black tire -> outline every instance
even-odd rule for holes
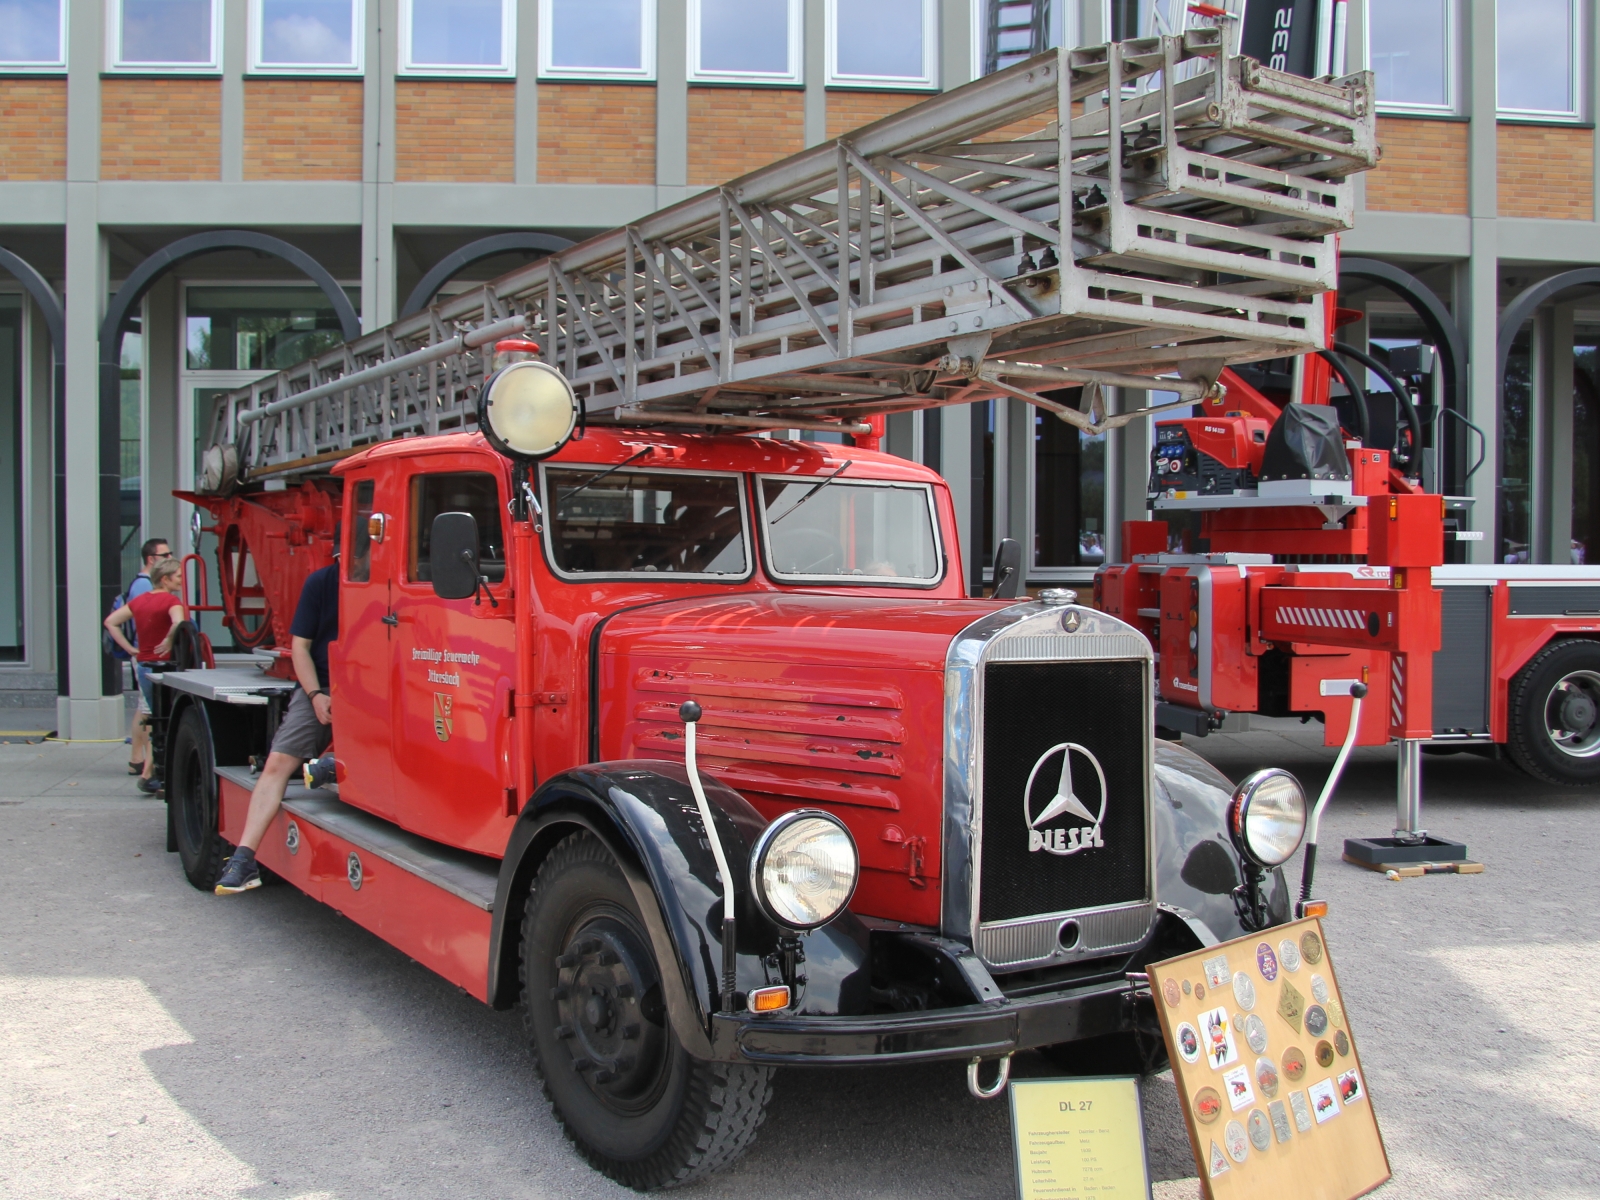
[[[172,737],[168,759],[167,798],[171,809],[173,830],[182,868],[189,882],[198,889],[211,891],[220,875],[227,855],[227,845],[220,834],[218,792],[213,747],[209,727],[202,712],[193,705],[186,708]]]
[[[1600,642],[1583,639],[1566,639],[1550,643],[1525,666],[1511,682],[1508,699],[1508,752],[1515,763],[1528,774],[1547,783],[1565,786],[1600,784]]]
[[[753,1140],[771,1094],[771,1068],[693,1060],[673,1034],[661,995],[659,970],[629,886],[607,849],[595,836],[579,832],[559,843],[541,865],[526,904],[522,934],[522,1008],[530,1045],[545,1092],[568,1138],[595,1168],[621,1184],[642,1191],[678,1186],[736,1161]]]

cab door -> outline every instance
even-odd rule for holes
[[[487,854],[502,854],[515,816],[511,752],[511,698],[514,685],[514,627],[507,571],[505,486],[498,459],[486,454],[431,455],[417,462],[406,482],[404,560],[394,587],[396,627],[393,692],[396,699],[394,777],[396,820],[407,829],[439,842]],[[433,592],[429,562],[433,519],[443,512],[469,512],[478,524],[480,573],[489,581],[476,598],[443,600]]]
[[[391,820],[394,813],[391,763],[393,755],[390,692],[395,633],[391,609],[395,553],[390,532],[396,507],[392,471],[372,469],[346,476],[346,511],[341,571],[339,638],[329,646],[329,667],[340,799]]]

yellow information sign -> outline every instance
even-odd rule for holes
[[[1019,1197],[1023,1200],[1150,1200],[1150,1190],[1138,1080],[1132,1077],[1018,1080],[1009,1085]]]

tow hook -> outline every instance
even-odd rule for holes
[[[979,1071],[983,1060],[975,1056],[969,1063],[967,1071],[967,1085],[970,1093],[975,1099],[984,1100],[994,1099],[1002,1094],[1009,1080],[1012,1054],[1008,1053],[998,1061],[998,1069],[994,1083],[987,1089],[983,1088],[979,1081]]]
[[[1124,1023],[1137,1034],[1149,1033],[1158,1038],[1162,1036],[1147,972],[1125,972],[1128,986],[1122,993]]]

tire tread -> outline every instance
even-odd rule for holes
[[[1600,644],[1585,638],[1564,638],[1551,641],[1517,672],[1509,689],[1506,749],[1513,762],[1527,774],[1545,783],[1565,787],[1589,786],[1600,779],[1600,769],[1596,773],[1596,778],[1580,779],[1562,775],[1551,768],[1540,752],[1557,753],[1553,749],[1539,743],[1538,738],[1542,733],[1547,692],[1544,686],[1534,686],[1541,672],[1551,661],[1571,653],[1575,647],[1600,648]]]
[[[772,1067],[692,1060],[683,1111],[669,1138],[651,1156],[635,1161],[619,1161],[596,1151],[566,1119],[549,1085],[534,1037],[526,955],[518,966],[524,1024],[529,1049],[543,1093],[569,1141],[591,1166],[619,1183],[639,1191],[661,1190],[689,1184],[736,1161],[750,1145],[764,1120],[772,1091]],[[542,863],[532,883],[524,909],[525,928],[533,919],[542,880],[581,864],[615,867],[607,848],[590,833],[574,833],[557,844]]]

